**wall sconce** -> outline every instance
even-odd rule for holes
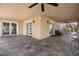
[[[46,22],[49,23],[49,21]]]
[[[33,23],[35,23],[35,20],[33,20]]]

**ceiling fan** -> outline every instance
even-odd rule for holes
[[[45,3],[56,7],[60,4],[57,3]],[[44,7],[44,3],[41,3],[41,11],[44,12],[45,11]],[[31,8],[40,3],[35,3],[29,6],[29,8]]]

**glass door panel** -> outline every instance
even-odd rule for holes
[[[32,35],[32,22],[28,22],[27,24],[26,22],[26,27],[27,33],[26,31],[27,35]]]
[[[6,22],[3,22],[3,35],[9,35],[10,33],[10,24]]]
[[[11,34],[17,34],[17,24],[15,23],[11,23]]]
[[[49,35],[52,35],[53,33],[53,27],[52,23],[49,23]]]
[[[55,28],[54,23],[50,23],[48,24],[49,32],[50,37],[51,35],[55,35]]]

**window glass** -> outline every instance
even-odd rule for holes
[[[11,34],[17,34],[17,24],[16,23],[12,23],[11,26]]]
[[[3,22],[3,35],[16,34],[17,34],[17,25],[18,24],[14,23]]]
[[[32,22],[30,22],[26,24],[27,28],[26,26],[27,32],[28,35],[32,35]]]
[[[8,35],[10,33],[10,29],[8,28],[10,28],[10,24],[6,22],[4,22],[3,25],[3,35]]]

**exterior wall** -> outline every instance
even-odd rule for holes
[[[41,39],[41,20],[40,16],[38,16],[33,19],[35,22],[31,24],[33,25],[32,28],[32,34],[33,36],[32,37],[39,39]]]
[[[28,19],[15,21],[13,20],[7,20],[10,21],[18,22],[18,35],[27,35],[26,32],[27,31],[26,27],[26,23],[27,21],[31,21],[32,23],[32,37],[33,37],[40,40],[45,38],[49,37],[49,33],[47,20],[48,21],[50,21],[55,22],[52,20],[54,19],[43,15],[39,15],[32,17]],[[0,20],[0,37],[2,34],[2,26],[1,28],[2,24],[2,20]],[[56,27],[57,29],[57,24]],[[33,21],[34,21],[34,22],[33,23]],[[54,27],[54,29],[55,29],[55,28]]]
[[[23,22],[24,24],[23,20],[19,20],[21,21],[18,21],[18,33],[19,35],[23,35],[23,24],[24,26]]]
[[[45,38],[49,37],[48,29],[48,25],[47,23],[48,19],[45,17],[41,15],[40,15],[33,17],[27,20],[25,20],[27,21],[25,22],[32,21],[32,38],[33,37],[40,40]],[[25,35],[26,31],[25,25],[24,28],[24,33]],[[36,22],[33,23],[34,20]],[[28,34],[26,34],[26,35],[27,35]]]
[[[23,34],[26,35],[27,35],[26,32],[27,31],[26,26],[26,22],[32,22],[32,37],[36,38],[37,39],[41,39],[41,23],[40,16],[34,16],[36,17],[32,17],[30,18],[25,20],[23,26],[24,26],[23,30]],[[34,24],[33,22],[34,20]]]
[[[41,39],[43,39],[49,37],[48,25],[47,21],[51,20],[50,19],[45,17],[46,16],[41,16]]]
[[[51,21],[55,23],[55,21],[53,20],[54,19],[43,15],[39,15],[34,17],[33,17],[25,20],[24,23],[24,29],[22,29],[24,33],[24,35],[28,35],[26,33],[27,29],[26,31],[26,24],[25,23],[29,21],[31,21],[32,23],[32,37],[33,37],[40,40],[46,38],[50,36],[49,34],[48,25],[47,21]],[[58,25],[57,23],[54,27],[54,29],[58,29]],[[34,23],[32,22],[34,21]],[[23,28],[22,26],[21,28]]]
[[[55,35],[55,30],[58,29],[59,29],[58,23],[54,21],[54,19],[50,17],[41,15],[41,39],[42,39],[46,38],[50,36],[49,34],[49,30],[47,21],[49,21],[50,23],[50,21],[54,24],[53,29],[53,35]]]

